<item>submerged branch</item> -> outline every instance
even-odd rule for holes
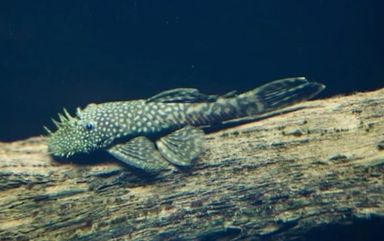
[[[303,236],[313,229],[330,224],[343,224],[375,217],[383,220],[384,213],[384,89],[373,92],[309,102],[299,105],[299,110],[279,115],[259,121],[209,134],[205,153],[190,170],[174,170],[149,178],[126,169],[108,157],[90,156],[91,162],[57,162],[47,154],[46,139],[41,137],[10,143],[0,143],[0,240],[214,240],[218,239],[257,240],[267,237],[271,240],[285,240]]]

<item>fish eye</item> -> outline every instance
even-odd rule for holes
[[[90,123],[88,123],[85,125],[85,129],[89,131],[93,129],[94,129],[94,124]]]

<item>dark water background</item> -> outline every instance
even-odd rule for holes
[[[304,76],[327,85],[327,89],[320,97],[377,89],[384,86],[384,28],[383,0],[294,0],[268,1],[246,0],[220,1],[198,0],[184,1],[180,0],[48,1],[13,0],[0,2],[0,141],[10,141],[42,134],[42,125],[50,124],[49,118],[66,107],[73,112],[76,107],[92,102],[101,102],[149,97],[163,90],[179,87],[195,87],[206,93],[219,94],[235,89],[242,91],[275,79],[292,76]],[[367,240],[380,235],[370,231],[369,227],[384,227],[381,220],[345,229],[336,229],[336,233],[319,231],[325,236],[320,236],[315,232],[311,238],[315,240]]]
[[[384,68],[383,1],[365,0],[331,0],[291,1],[225,0],[217,1],[201,0],[185,1],[179,0],[55,1],[12,0],[0,2],[0,140],[9,141],[42,134],[42,125],[50,124],[49,117],[54,116],[65,107],[74,112],[75,108],[93,102],[145,98],[164,90],[177,87],[195,87],[204,92],[221,94],[234,89],[242,91],[275,79],[292,76],[305,76],[312,80],[325,83],[328,87],[321,97],[374,89],[384,86]]]

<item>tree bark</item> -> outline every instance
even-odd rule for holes
[[[36,137],[12,143],[0,143],[0,240],[233,240],[290,240],[300,237],[317,228],[332,224],[342,224],[375,218],[384,220],[384,88],[377,91],[308,102],[295,106],[298,110],[284,113],[258,121],[208,134],[205,153],[190,170],[172,170],[150,177],[132,171],[120,165],[110,156],[90,155],[76,161],[58,161],[47,155],[46,137]]]

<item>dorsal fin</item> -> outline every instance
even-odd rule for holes
[[[146,102],[152,102],[173,103],[190,103],[209,102],[213,102],[217,100],[218,96],[214,95],[207,95],[200,92],[196,89],[192,88],[176,88],[178,89],[173,89],[165,91],[162,92],[146,100]]]
[[[232,98],[237,96],[238,94],[237,90],[233,90],[233,91],[228,92],[225,94],[219,97],[224,98]]]

